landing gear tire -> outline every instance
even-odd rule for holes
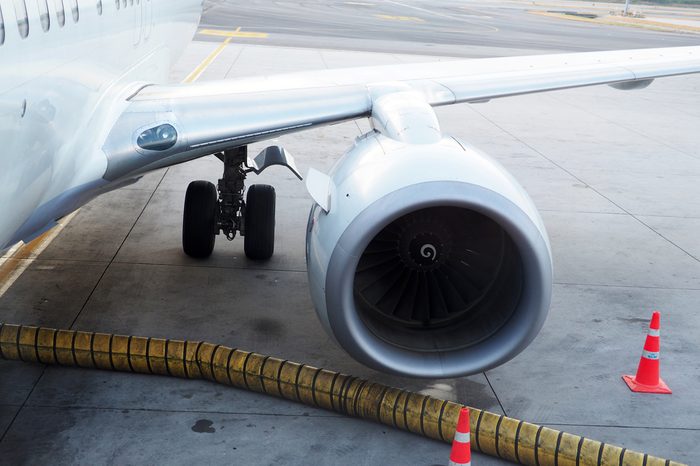
[[[205,258],[211,255],[215,244],[216,228],[217,190],[214,184],[200,180],[189,183],[186,193],[184,207],[182,237],[183,250],[188,255],[195,258]]]
[[[250,187],[246,196],[244,250],[247,257],[254,260],[267,260],[273,255],[274,249],[275,217],[275,209],[276,197],[274,187],[262,184],[255,184]]]

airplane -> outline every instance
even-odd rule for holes
[[[292,156],[281,147],[271,146],[254,156],[248,154],[247,145],[315,127],[368,117],[373,129],[357,139],[327,175],[311,168],[305,182],[313,202],[307,228],[306,252],[309,284],[313,302],[323,326],[348,354],[366,365],[387,372],[416,377],[445,378],[477,373],[502,364],[521,352],[538,333],[548,312],[552,290],[552,257],[545,226],[528,195],[502,166],[469,144],[442,132],[434,107],[606,83],[620,90],[643,89],[656,78],[700,72],[700,46],[483,59],[317,71],[176,85],[167,84],[169,70],[195,34],[202,10],[202,0],[0,0],[0,251],[31,240],[56,225],[57,221],[101,194],[135,182],[147,172],[215,154],[223,163],[219,184],[194,180],[186,189],[182,242],[185,254],[203,259],[210,255],[217,235],[243,237],[246,256],[263,261],[274,254],[275,192],[272,186],[254,184],[246,189],[246,177],[274,165],[286,166],[301,179]]]

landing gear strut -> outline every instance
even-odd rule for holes
[[[223,233],[228,240],[233,240],[238,232],[244,237],[244,250],[247,257],[256,260],[265,260],[270,258],[274,251],[275,209],[275,190],[271,185],[257,184],[250,186],[244,202],[245,181],[247,173],[252,171],[259,173],[272,163],[268,160],[267,165],[263,155],[261,167],[254,162],[261,160],[259,155],[254,161],[249,161],[247,155],[247,147],[244,146],[217,154],[224,164],[224,173],[217,186],[207,181],[193,181],[188,187],[185,199],[182,242],[184,252],[192,257],[201,258],[208,257],[213,251],[216,234]],[[291,164],[283,163],[293,168],[293,160],[290,156]]]

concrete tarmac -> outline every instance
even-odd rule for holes
[[[264,31],[271,35],[265,39],[253,39],[246,43],[289,46],[468,57],[540,53],[548,53],[695,45],[700,44],[700,35],[654,32],[631,28],[581,23],[534,15],[530,11],[567,10],[576,11],[571,2],[566,4],[523,1],[507,1],[481,0],[466,2],[458,0],[395,0],[375,1],[313,0],[301,2],[272,2],[265,0],[234,2],[227,0],[209,0],[202,21],[202,27],[227,30],[233,25],[240,26],[243,31]],[[590,3],[578,2],[584,12],[591,9]]]
[[[2,258],[28,267],[0,299],[0,321],[159,337],[200,339],[270,354],[434,395],[691,464],[700,456],[700,373],[698,340],[700,279],[700,77],[686,76],[658,80],[644,91],[620,92],[606,86],[519,97],[437,109],[443,130],[473,144],[495,157],[524,185],[542,213],[552,243],[555,265],[554,297],[549,318],[535,342],[513,361],[485,373],[459,379],[419,380],[382,375],[351,360],[322,330],[311,304],[305,274],[304,231],[311,200],[294,175],[277,166],[248,181],[274,184],[278,194],[276,255],[266,263],[251,262],[244,258],[242,240],[218,240],[213,256],[204,262],[185,257],[180,246],[182,205],[187,182],[198,179],[217,180],[222,164],[212,156],[150,174],[137,184],[108,194],[85,206],[40,255]],[[374,464],[444,465],[448,462],[449,446],[374,424],[206,382],[35,365],[0,360],[0,464]],[[389,53],[352,52],[353,41],[334,51],[326,36],[302,36],[304,48],[263,45],[264,39],[235,39],[199,78],[205,80],[298,70],[436,60],[434,56],[415,55],[423,47],[407,40],[394,52],[392,42],[357,33],[359,39]],[[276,139],[294,155],[303,174],[311,167],[327,171],[358,136],[370,129],[363,119]],[[649,318],[653,309],[662,310],[662,376],[675,392],[670,396],[632,394],[619,377],[636,370]],[[520,54],[532,47],[548,53],[554,49],[523,40],[518,48],[499,49],[497,44],[470,44],[435,46],[430,54],[478,56],[497,49],[496,55]],[[200,34],[173,69],[172,81],[180,81],[221,43]],[[219,26],[270,32],[261,21],[245,23],[242,12]],[[564,44],[569,28],[579,31],[579,24],[566,22],[546,42]],[[673,41],[690,40],[685,36],[634,31],[653,43],[668,36]],[[475,465],[508,464],[475,453]],[[416,11],[397,8],[380,12],[416,16]],[[373,11],[358,4],[354,10]]]

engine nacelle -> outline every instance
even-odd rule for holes
[[[439,378],[472,374],[500,365],[517,355],[532,341],[543,324],[550,305],[552,278],[551,250],[542,220],[528,195],[502,166],[482,153],[448,136],[434,144],[406,144],[373,132],[361,137],[332,170],[327,204],[312,207],[307,232],[307,263],[312,298],[322,323],[339,344],[355,359],[378,370],[409,376]]]

